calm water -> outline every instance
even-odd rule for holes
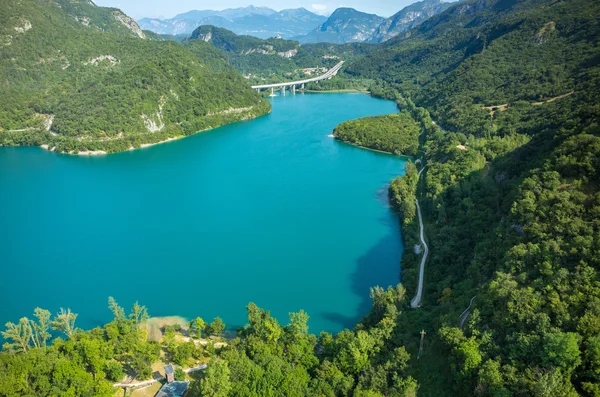
[[[403,159],[353,147],[328,138],[335,125],[348,119],[395,112],[395,103],[362,95],[332,94],[324,95],[301,95],[273,98],[273,113],[252,121],[241,122],[180,140],[136,151],[90,158],[49,153],[38,148],[0,148],[0,324],[30,315],[37,305],[55,312],[66,306],[79,314],[78,325],[86,329],[111,320],[106,298],[110,295],[128,309],[136,299],[148,307],[152,316],[177,315],[210,319],[220,315],[230,327],[245,324],[247,303],[251,301],[270,310],[282,324],[287,322],[287,313],[303,308],[309,313],[311,332],[336,331],[349,327],[369,309],[368,287],[375,285],[397,284],[402,247],[398,219],[386,205],[386,185],[390,179],[404,172]]]

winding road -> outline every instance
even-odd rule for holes
[[[416,308],[421,306],[422,294],[424,278],[424,268],[426,260],[428,256],[428,246],[424,238],[424,229],[420,207],[417,199],[415,199],[417,209],[418,217],[420,228],[420,240],[424,248],[424,253],[420,265],[418,287],[417,292],[415,296],[411,301],[411,307]],[[418,172],[418,178],[420,179],[421,174],[425,168],[425,166]]]
[[[461,330],[463,327],[464,323],[467,319],[470,313],[470,310],[472,306],[474,299],[475,301],[476,296],[473,296],[470,301],[469,305],[465,310],[459,317],[459,323]]]

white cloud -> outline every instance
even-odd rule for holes
[[[324,4],[311,4],[311,10],[316,13],[322,15],[327,13],[328,6]]]

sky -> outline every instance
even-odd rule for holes
[[[249,5],[269,7],[278,11],[282,9],[303,7],[313,12],[323,15],[329,15],[338,7],[351,7],[363,12],[372,13],[385,17],[389,17],[401,9],[418,0],[376,0],[372,1],[356,0],[253,0],[222,0],[218,2],[202,0],[95,0],[95,4],[102,6],[107,6],[119,8],[133,18],[140,19],[144,17],[163,18],[170,18],[178,14],[192,10],[219,10],[230,8],[244,7]]]

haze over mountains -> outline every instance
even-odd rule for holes
[[[304,44],[323,42],[341,44],[353,42],[363,42],[378,43],[389,39],[416,26],[431,17],[447,9],[452,4],[436,0],[423,0],[406,7],[387,19],[377,15],[364,13],[352,8],[337,8],[329,18],[313,13],[303,8],[276,11],[267,7],[259,7],[251,6],[220,11],[204,10],[193,10],[176,16],[170,19],[144,18],[137,21],[141,28],[160,34],[179,35],[189,35],[200,25],[211,25],[230,30],[237,34],[266,38],[279,36],[283,38],[290,38]]]
[[[379,43],[387,40],[399,34],[407,31],[420,24],[426,20],[444,11],[454,3],[444,2],[437,0],[424,0],[412,4],[404,8],[380,24],[368,41],[374,43]]]
[[[190,35],[199,25],[210,25],[228,29],[237,34],[250,35],[261,38],[267,38],[279,35],[284,38],[307,34],[328,19],[326,17],[315,14],[303,8],[293,9],[286,9],[278,11],[265,7],[248,6],[242,8],[228,9],[220,11],[206,10],[193,10],[176,16],[170,19],[146,18],[140,19],[138,23],[142,29],[150,30],[160,34],[176,35],[181,34]]]
[[[326,42],[338,44],[342,44],[350,42],[361,42],[368,41],[372,36],[379,25],[386,20],[385,18],[372,14],[363,13],[352,8],[337,8],[324,24],[322,24],[307,35],[293,38],[301,43],[309,43]]]

